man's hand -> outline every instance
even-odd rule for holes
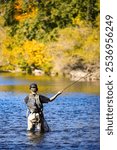
[[[60,91],[56,94],[58,95],[62,94],[63,91]]]
[[[60,95],[60,93],[61,95],[63,91],[60,91],[52,97],[51,96],[50,101],[54,101],[52,100],[56,99],[56,97]]]

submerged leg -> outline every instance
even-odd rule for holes
[[[30,131],[34,131],[35,129],[35,124],[33,123],[32,122],[28,116],[28,126],[27,130]]]

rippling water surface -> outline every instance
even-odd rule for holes
[[[86,92],[80,87],[77,88],[81,90],[73,90],[67,92],[67,91],[60,96],[54,101],[50,103],[44,105],[44,111],[46,120],[51,130],[51,131],[46,133],[42,135],[37,134],[30,134],[26,132],[27,124],[27,120],[25,116],[26,112],[26,107],[23,101],[24,97],[29,93],[23,89],[27,88],[27,84],[33,80],[25,79],[13,79],[1,76],[0,79],[0,120],[0,149],[3,150],[40,150],[38,149],[45,150],[54,150],[58,149],[63,150],[100,150],[100,121],[99,123],[100,115],[100,101],[99,97],[98,92],[94,93],[94,92],[90,93]],[[40,84],[40,88],[45,96],[51,97],[55,91],[54,87],[55,83],[58,85],[58,89],[62,87],[63,80],[52,81],[44,79],[45,83],[41,80],[36,79]],[[43,83],[48,88],[44,90],[49,92],[43,92],[44,91],[43,87]],[[91,85],[87,85],[87,88],[91,88]],[[67,84],[65,82],[63,85]],[[74,89],[76,89],[76,84]],[[92,87],[92,91],[94,90]],[[5,81],[5,86],[4,84]]]

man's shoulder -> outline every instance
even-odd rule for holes
[[[39,97],[41,102],[43,103],[47,103],[51,100],[49,98],[45,96],[40,94]]]
[[[42,99],[44,99],[49,98],[41,94],[39,94],[39,97]]]

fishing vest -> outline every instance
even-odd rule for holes
[[[34,96],[33,94],[29,94],[29,98],[27,104],[27,106],[30,112],[33,113],[38,113],[42,111],[43,110],[43,106],[41,102],[40,103],[39,94],[37,94]]]

